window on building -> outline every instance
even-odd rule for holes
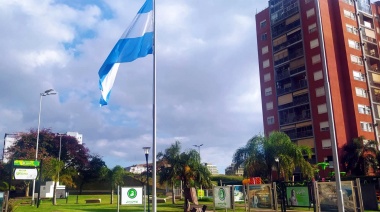
[[[269,96],[272,95],[272,87],[267,87],[269,88],[265,88],[265,96]]]
[[[344,2],[350,5],[354,5],[354,1],[353,3],[354,0],[343,0]]]
[[[356,14],[353,12],[346,10],[344,10],[344,16],[353,20],[356,20]]]
[[[262,55],[268,53],[269,49],[268,50],[268,46],[264,46],[263,48],[262,46]]]
[[[350,48],[359,49],[360,49],[360,43],[356,41],[352,40],[349,39],[348,42]]]
[[[318,114],[320,114],[327,113],[327,109],[326,104],[322,104],[317,106],[318,108]]]
[[[323,85],[322,87],[316,88],[316,97],[324,96],[325,94],[325,90]]]
[[[313,49],[319,46],[319,40],[318,39],[318,38],[311,41],[310,42],[310,49]]]
[[[267,33],[265,33],[261,35],[261,40],[263,41],[267,40]]]
[[[315,15],[315,9],[313,8],[306,11],[307,18],[308,18]]]
[[[331,140],[329,139],[323,139],[322,142],[322,149],[330,149],[331,147]]]
[[[350,59],[351,57],[351,62],[355,64],[362,65],[363,65],[363,59],[360,57],[355,55],[351,55]]]
[[[318,55],[314,55],[312,58],[312,64],[315,64],[320,62],[321,61],[321,57],[319,53]]]
[[[268,110],[272,110],[273,108],[273,102],[269,102],[267,103],[266,104],[266,109]]]
[[[267,22],[268,21],[264,20],[260,22],[260,28],[262,28],[266,27],[267,23]]]
[[[263,68],[265,68],[269,67],[270,63],[268,58],[267,60],[263,61]]]
[[[373,128],[372,129],[372,124],[367,122],[360,122],[361,127],[363,131],[372,132]]]
[[[323,75],[322,70],[321,70],[314,72],[314,81],[321,80],[319,79],[323,79]]]
[[[378,27],[376,27],[376,31],[379,35],[380,31],[380,28]]]
[[[268,73],[264,75],[264,82],[267,82],[271,80],[271,75],[272,74]]]
[[[325,122],[320,122],[320,131],[328,131],[329,129],[329,122],[327,121],[323,121]]]
[[[359,87],[355,87],[355,91],[357,96],[367,98],[368,94],[367,96],[367,90],[364,89]]]
[[[358,35],[358,29],[355,27],[351,25],[347,24],[346,23],[346,27],[347,31],[351,33],[356,35],[357,33]]]
[[[353,76],[354,80],[362,81],[366,81],[365,78],[365,74],[358,71],[353,70]]]
[[[314,23],[310,25],[309,24],[308,29],[309,33],[311,33],[317,30],[317,28],[316,23]]]
[[[271,117],[267,117],[267,124],[270,125],[274,124],[274,116],[269,116]]]
[[[371,112],[369,107],[365,105],[359,104],[358,105],[358,110],[360,114],[365,114],[369,115],[370,113]]]

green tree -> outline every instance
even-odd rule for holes
[[[345,171],[351,175],[358,176],[369,175],[369,169],[372,168],[375,172],[378,168],[378,162],[377,158],[379,154],[377,147],[377,143],[372,140],[367,140],[362,136],[353,139],[352,142],[346,143],[343,147],[343,155],[341,164],[343,165]]]
[[[43,162],[43,167],[42,165],[43,172],[42,177],[43,175],[43,179],[50,179],[54,182],[53,191],[53,205],[56,205],[56,191],[57,183],[59,180],[59,174],[61,171],[64,165],[63,161],[59,161],[58,159],[54,158],[45,158]]]
[[[124,183],[124,176],[126,176],[126,173],[124,169],[119,164],[112,169],[108,169],[107,167],[103,167],[102,170],[102,174],[107,181],[110,181],[111,191],[111,195],[110,204],[113,204],[113,196],[115,188],[117,188],[118,185],[123,185]]]
[[[166,149],[164,153],[157,154],[159,161],[166,165],[162,166],[159,173],[160,179],[160,184],[166,182],[172,185],[172,188],[174,188],[174,184],[177,179],[181,180],[186,190],[197,185],[207,187],[211,187],[211,182],[210,178],[211,174],[205,166],[200,163],[200,157],[199,153],[195,150],[188,150],[190,151],[180,153],[181,151],[181,145],[179,141],[177,141],[167,149]],[[186,211],[189,205],[189,201],[186,194],[185,196],[184,210]],[[172,198],[173,205],[175,203]]]
[[[233,156],[233,160],[237,168],[243,163],[245,171],[245,176],[249,177],[258,176],[268,179],[271,179],[272,170],[273,166],[277,168],[275,158],[279,158],[279,164],[280,170],[278,170],[281,176],[283,176],[285,180],[289,180],[297,166],[300,169],[303,175],[310,178],[313,176],[314,170],[313,168],[307,159],[310,159],[312,155],[312,150],[306,146],[299,146],[291,141],[289,137],[284,132],[273,132],[267,137],[258,134],[248,141],[246,146],[238,149]]]

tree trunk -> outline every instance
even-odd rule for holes
[[[25,182],[25,197],[29,197],[30,187],[30,182]]]
[[[56,191],[57,183],[58,182],[54,181],[53,194],[53,205],[57,205],[56,200]]]
[[[175,190],[174,183],[172,183],[172,204],[173,204],[177,203],[175,201]]]

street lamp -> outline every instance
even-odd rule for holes
[[[146,176],[147,180],[146,178],[147,188],[147,194],[148,208],[148,212],[150,212],[149,201],[149,181],[148,177],[149,179],[148,168],[148,159],[150,147],[143,147],[144,153],[145,153],[146,163],[147,170],[146,173],[147,173]]]
[[[43,96],[54,95],[58,93],[53,89],[48,89],[50,90],[47,90],[42,93],[40,93],[40,103],[39,108],[38,125],[37,134],[36,149],[35,160],[37,160],[38,154],[39,137],[40,125],[41,114],[42,102],[42,98]],[[34,204],[34,200],[35,186],[35,178],[33,181],[32,198],[32,205]]]
[[[204,145],[202,144],[198,145],[193,145],[194,147],[198,147],[198,150],[200,156],[200,147]]]
[[[280,177],[279,163],[279,157],[275,157],[275,161],[277,166],[277,178],[279,181]]]

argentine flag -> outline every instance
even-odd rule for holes
[[[146,1],[139,11],[131,24],[123,34],[110,53],[98,72],[99,78],[99,87],[101,91],[100,106],[107,105],[110,95],[112,87],[114,83],[120,63],[127,62],[131,62],[138,58],[143,57],[149,54],[152,54],[153,38],[153,0],[146,0]]]

